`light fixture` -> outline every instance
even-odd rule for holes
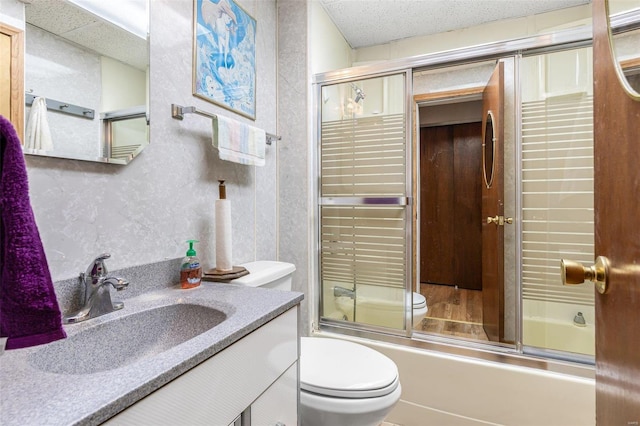
[[[110,2],[93,0],[68,0],[72,3],[79,7],[84,9],[97,16],[108,21],[141,38],[146,40],[148,32],[148,0],[114,0]]]

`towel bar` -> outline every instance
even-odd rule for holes
[[[175,104],[171,105],[172,118],[180,120],[183,120],[185,114],[193,113],[210,118],[217,118],[217,115],[215,114],[200,110],[193,106],[183,106]],[[281,136],[274,135],[266,132],[266,144],[271,145],[273,141],[281,140]]]

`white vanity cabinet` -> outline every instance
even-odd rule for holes
[[[298,389],[298,363],[296,362],[252,404],[250,413],[252,426],[296,426],[298,423],[297,413]]]
[[[107,421],[105,425],[201,425],[226,426],[232,424],[242,412],[246,413],[242,426],[256,426],[279,425],[294,426],[298,423],[298,307],[296,306],[272,320],[204,362],[178,377]]]

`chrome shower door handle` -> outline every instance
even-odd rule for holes
[[[605,294],[608,288],[609,260],[603,256],[598,256],[594,265],[587,267],[583,266],[581,263],[565,259],[561,259],[561,276],[563,285],[572,285],[581,284],[587,281],[593,281],[597,290],[600,294]]]

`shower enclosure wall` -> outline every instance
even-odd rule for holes
[[[570,258],[588,263],[593,260],[593,215],[592,56],[588,41],[575,36],[571,44],[540,47],[540,41],[510,54],[492,53],[476,58],[472,49],[433,55],[409,68],[383,72],[381,66],[363,67],[316,76],[318,196],[317,200],[318,282],[320,298],[319,327],[354,334],[365,332],[394,335],[417,341],[451,342],[450,337],[411,331],[412,292],[419,288],[419,231],[421,224],[417,143],[420,126],[420,106],[413,96],[478,88],[486,84],[497,62],[502,62],[505,70],[504,121],[504,215],[514,218],[513,224],[505,225],[504,258],[504,334],[499,343],[471,342],[478,347],[489,344],[492,349],[593,363],[594,346],[593,286],[564,287],[560,277],[560,258]],[[430,110],[437,109],[437,102],[430,103]]]

